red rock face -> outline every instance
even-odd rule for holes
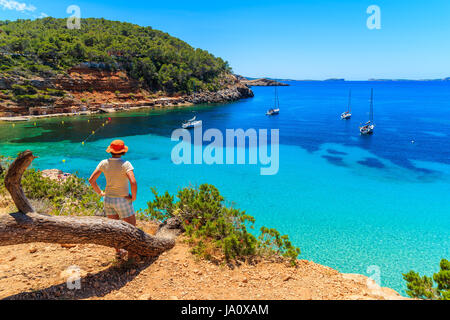
[[[126,73],[122,71],[116,72],[106,71],[97,69],[83,68],[73,68],[68,71],[68,75],[55,79],[55,84],[59,87],[64,90],[78,92],[87,91],[110,92],[114,92],[118,91],[122,93],[126,92],[130,93],[135,92],[139,89],[139,85],[137,81],[129,78]]]

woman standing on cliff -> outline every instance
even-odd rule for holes
[[[120,158],[128,152],[128,148],[122,140],[114,140],[105,151],[111,154],[111,158],[106,160],[101,161],[91,176],[89,182],[92,186],[95,192],[104,197],[104,212],[109,219],[122,220],[135,226],[136,224],[136,218],[133,203],[136,199],[137,191],[137,184],[134,173],[134,169],[129,161],[125,161]],[[97,180],[100,176],[102,172],[106,178],[106,188],[103,192],[97,184]],[[116,247],[116,257],[122,260],[125,252]],[[129,183],[131,187],[131,195],[129,192]]]

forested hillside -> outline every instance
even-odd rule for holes
[[[228,63],[202,49],[195,49],[183,41],[161,31],[128,23],[89,18],[81,20],[81,29],[68,30],[65,19],[49,18],[34,20],[0,21],[0,73],[4,76],[14,75],[29,78],[35,76],[48,77],[58,73],[63,73],[72,67],[85,62],[91,62],[104,69],[113,71],[118,70],[125,70],[129,77],[139,81],[142,86],[153,91],[159,90],[170,92],[190,93],[195,90],[214,91],[221,89],[220,76],[231,71]]]

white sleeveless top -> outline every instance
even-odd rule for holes
[[[105,175],[106,179],[106,185],[105,196],[113,198],[118,198],[127,197],[129,194],[129,180],[127,176],[127,172],[134,170],[134,169],[130,162],[123,160],[119,158],[112,158],[105,160],[101,161],[97,168],[99,170]]]

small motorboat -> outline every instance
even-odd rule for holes
[[[202,121],[200,120],[196,120],[196,117],[194,117],[194,118],[184,122],[182,125],[182,128],[185,129],[191,129],[197,127],[202,126]]]
[[[281,109],[271,109],[267,111],[266,115],[272,116],[274,115],[278,115],[280,110]]]

